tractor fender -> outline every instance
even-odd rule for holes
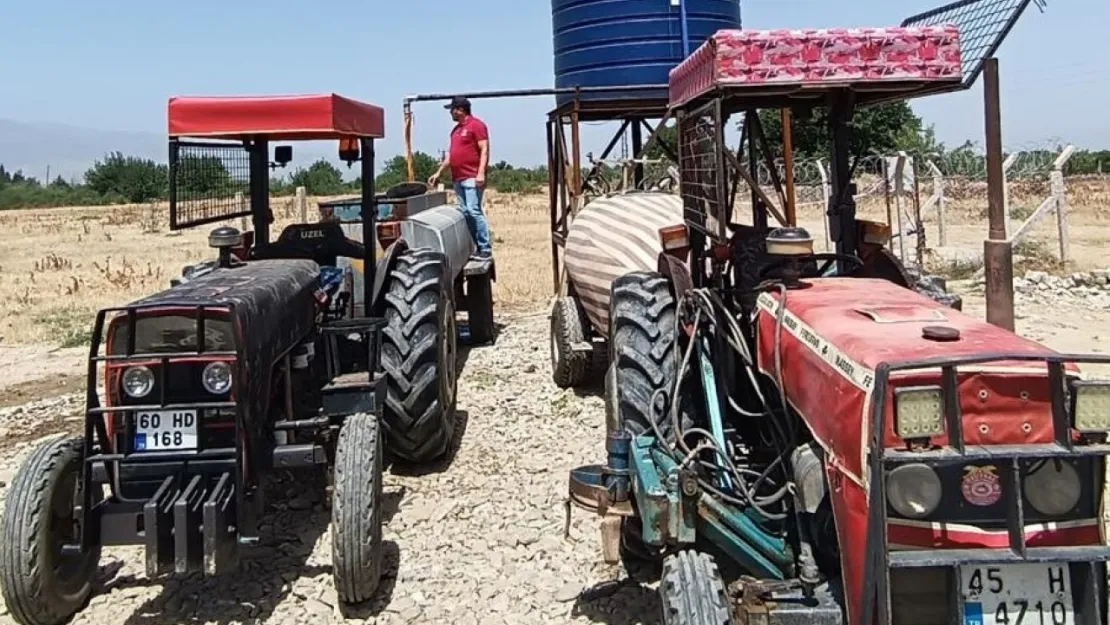
[[[372,287],[372,299],[371,304],[365,307],[367,311],[377,310],[381,301],[381,297],[386,281],[396,262],[397,257],[402,253],[406,251],[409,247],[403,238],[397,240],[387,248],[381,258],[377,260],[374,281]]]
[[[405,240],[410,248],[426,249],[441,253],[445,256],[448,270],[447,279],[451,283],[461,274],[466,264],[475,250],[473,239],[462,212],[453,206],[444,204],[436,207],[423,210],[401,222],[401,239]]]

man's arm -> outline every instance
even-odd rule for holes
[[[484,122],[480,122],[478,130],[477,143],[480,154],[478,170],[476,178],[476,182],[478,186],[485,186],[487,168],[489,159],[489,137],[488,128]]]
[[[486,178],[486,174],[489,158],[489,143],[488,139],[478,141],[480,156],[478,171],[476,181],[480,185],[484,185]]]
[[[443,172],[450,164],[450,150],[448,149],[442,162],[436,172],[428,180],[430,186],[436,185]]]

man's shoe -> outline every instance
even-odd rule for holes
[[[492,259],[492,251],[486,251],[482,252],[479,252],[470,257],[475,260],[485,260]]]

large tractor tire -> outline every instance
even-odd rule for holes
[[[613,281],[610,308],[609,368],[605,380],[605,397],[607,428],[610,432],[622,427],[634,436],[654,434],[653,419],[668,444],[674,444],[675,438],[669,410],[681,361],[679,335],[676,323],[677,305],[669,282],[661,274],[653,272],[634,272],[620,277]],[[658,578],[661,562],[666,553],[643,542],[641,526],[638,519],[624,519],[621,525],[621,560],[629,576],[640,582]],[[692,426],[688,405],[680,409],[681,424],[683,428]]]
[[[730,604],[723,580],[713,559],[707,554],[689,550],[684,550],[668,557],[663,564],[663,575],[659,588],[661,599],[664,625],[729,625],[733,622]]]
[[[58,625],[67,621],[85,605],[92,591],[92,578],[99,565],[100,546],[78,555],[63,555],[62,544],[78,542],[78,527],[73,514],[79,491],[84,440],[77,438],[50,441],[38,447],[21,467],[6,498],[0,549],[0,586],[6,607],[14,619],[22,625]]]
[[[554,383],[561,388],[573,388],[581,385],[589,376],[591,365],[591,359],[588,352],[574,351],[574,346],[587,340],[585,327],[577,302],[571,296],[565,296],[556,300],[551,316],[550,339],[552,375]]]
[[[360,604],[372,598],[378,587],[382,570],[382,498],[383,448],[378,419],[372,415],[360,414],[349,416],[344,422],[337,441],[332,502],[332,555],[334,584],[340,601],[345,604]]]
[[[448,279],[446,258],[438,252],[416,249],[399,254],[388,277],[383,304],[386,326],[383,330],[381,364],[386,375],[387,393],[383,414],[383,427],[389,451],[402,460],[419,463],[435,460],[447,452],[454,434],[457,381],[456,369],[457,339],[454,304]]]
[[[669,413],[681,359],[678,329],[676,323],[676,302],[667,278],[656,272],[634,272],[617,278],[613,283],[610,307],[610,366],[614,368],[606,377],[606,403],[616,413],[611,420],[618,426],[624,426],[632,435],[653,434],[652,422],[653,418],[669,444],[674,442],[673,425]],[[682,427],[690,426],[689,409],[681,409]]]

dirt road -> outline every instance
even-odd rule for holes
[[[603,459],[603,406],[597,394],[560,391],[550,381],[545,313],[500,319],[505,324],[496,348],[476,348],[466,355],[458,394],[462,436],[451,460],[420,475],[388,470],[385,484],[387,576],[380,595],[369,608],[346,623],[457,623],[461,624],[604,623],[613,625],[657,622],[659,608],[654,590],[634,585],[622,586],[612,595],[605,592],[621,572],[600,562],[597,519],[577,511],[572,517],[570,540],[563,539],[567,471],[574,466]],[[75,624],[123,623],[127,625],[341,622],[330,572],[329,512],[312,489],[286,478],[273,485],[275,506],[265,525],[263,545],[246,555],[244,574],[216,580],[187,579],[147,580],[142,572],[141,552],[134,548],[105,549],[98,590]],[[1018,331],[1065,351],[1110,351],[1110,310],[1084,310],[1080,304],[1049,306],[1020,303]],[[0,435],[7,436],[7,451],[0,463],[0,480],[7,484],[35,438],[78,426],[79,394],[72,394],[0,411]],[[965,311],[982,316],[982,296],[965,291]],[[0,615],[0,624],[12,623],[6,612]],[[80,368],[80,356],[70,364]]]

